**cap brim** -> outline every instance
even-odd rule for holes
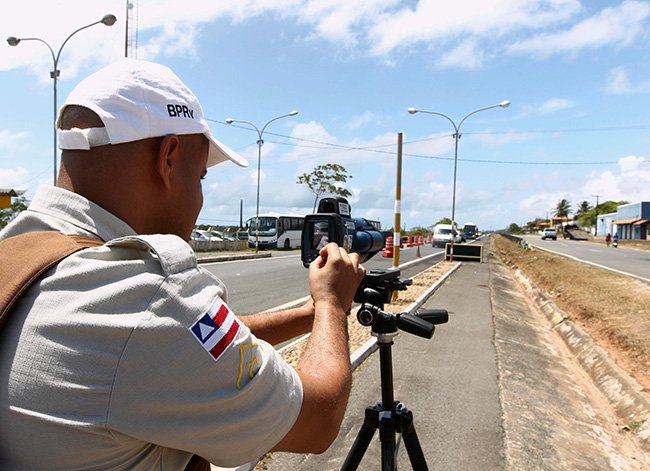
[[[241,167],[248,167],[249,163],[246,159],[241,156],[227,146],[216,140],[211,134],[205,133],[210,143],[210,147],[208,155],[207,168],[228,160]]]

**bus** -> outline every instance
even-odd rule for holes
[[[302,230],[304,222],[304,216],[291,214],[283,214],[269,213],[259,215],[259,230],[256,222],[257,218],[253,217],[247,220],[248,234],[248,244],[249,248],[255,248],[257,240],[260,249],[265,248],[281,248],[287,250],[300,247]]]

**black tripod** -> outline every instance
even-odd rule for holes
[[[429,470],[413,424],[413,414],[403,403],[394,400],[392,361],[392,352],[393,338],[398,335],[398,329],[426,338],[432,338],[435,328],[434,324],[447,323],[448,315],[447,310],[422,310],[415,315],[407,314],[390,314],[383,312],[383,300],[390,296],[380,288],[364,286],[364,298],[371,298],[374,302],[364,303],[356,315],[361,325],[372,326],[372,335],[377,337],[380,359],[381,388],[382,402],[370,407],[366,408],[364,421],[341,469],[343,471],[352,471],[357,469],[377,429],[381,444],[381,471],[393,471],[397,469],[397,452],[400,444],[396,440],[396,435],[401,433],[413,470]]]

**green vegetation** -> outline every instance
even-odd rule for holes
[[[20,196],[13,199],[12,203],[10,208],[0,209],[0,228],[4,227],[19,213],[27,208],[29,203],[24,196]]]
[[[310,172],[299,176],[296,183],[301,184],[305,184],[315,196],[313,212],[316,212],[316,207],[319,197],[326,192],[344,197],[352,195],[349,191],[338,184],[346,182],[348,178],[352,178],[343,166],[336,164],[327,164],[317,166]]]

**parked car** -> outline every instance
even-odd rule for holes
[[[546,228],[542,231],[541,238],[543,240],[548,239],[557,240],[557,233],[556,229],[552,228]]]
[[[200,241],[207,241],[210,239],[200,232],[196,230],[193,230],[190,238],[191,240]]]
[[[223,238],[213,231],[205,230],[196,230],[196,233],[197,232],[203,236],[206,240],[215,241],[221,241],[224,239]]]

